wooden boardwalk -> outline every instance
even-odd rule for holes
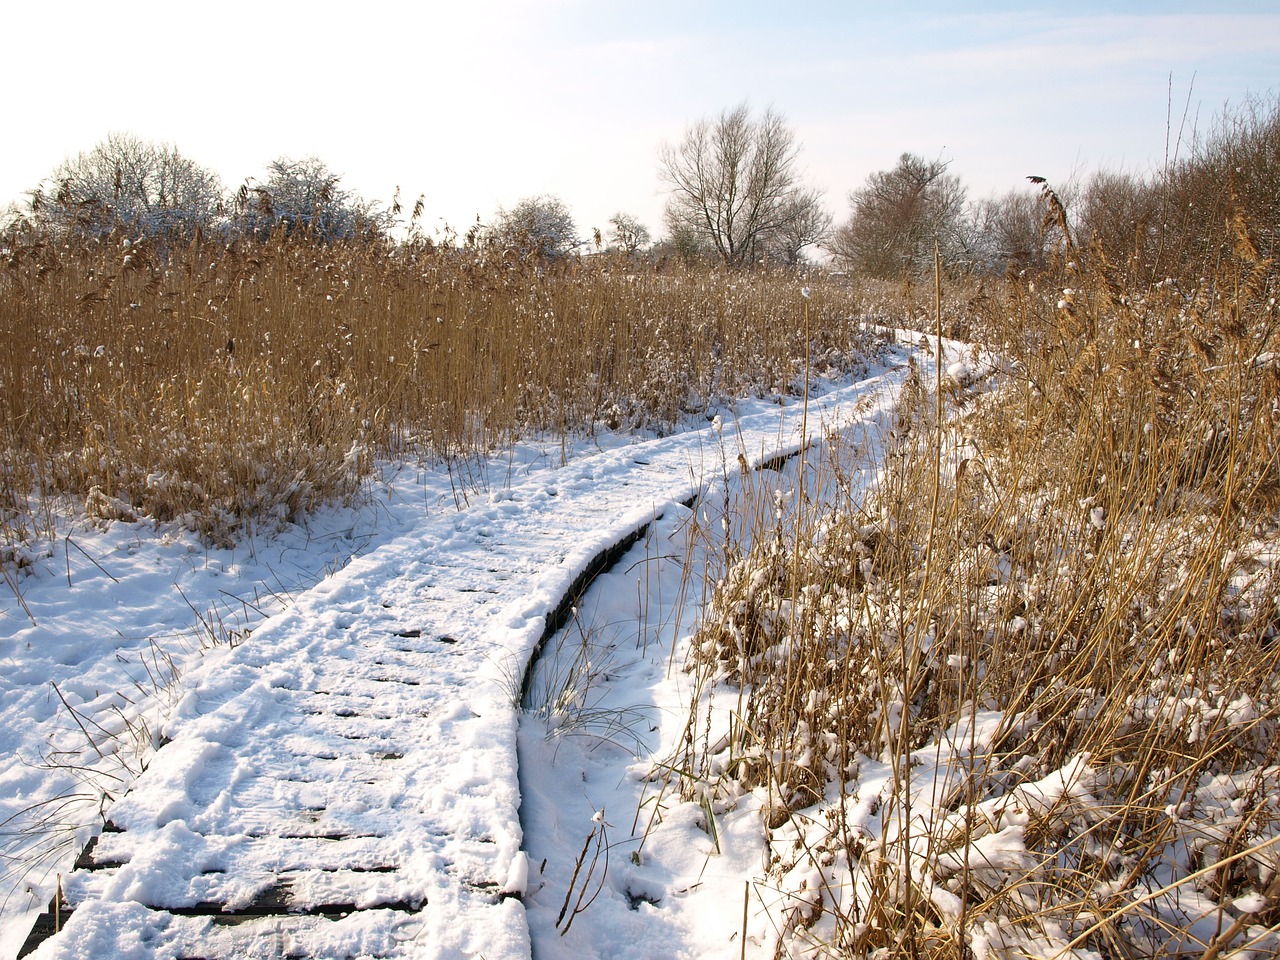
[[[132,789],[104,812],[105,825],[63,881],[63,899],[40,921],[24,949],[40,958],[121,956],[186,958],[321,957],[445,957],[528,958],[530,949],[523,905],[516,747],[517,699],[530,657],[585,581],[670,504],[695,498],[706,479],[737,465],[739,452],[756,466],[800,447],[798,406],[741,420],[722,439],[710,429],[597,454],[529,479],[379,548],[310,590],[236,648],[211,654],[179,712],[176,738],[159,750]],[[895,395],[904,371],[897,367],[878,379],[833,394],[809,406],[810,434],[851,413],[859,398]]]

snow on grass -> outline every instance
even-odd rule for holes
[[[546,652],[520,730],[522,815],[529,866],[529,890],[525,900],[535,955],[542,957],[713,957],[739,934],[742,916],[725,904],[741,903],[745,878],[761,869],[765,850],[758,817],[749,806],[716,816],[670,792],[652,760],[666,754],[671,737],[678,737],[690,693],[684,671],[672,667],[673,643],[691,629],[698,605],[686,577],[690,536],[696,510],[671,509],[586,596],[575,619]],[[567,696],[560,682],[565,664],[577,664],[580,672]]]
[[[101,821],[100,808],[127,790],[160,742],[166,718],[190,712],[194,703],[180,679],[216,647],[222,650],[245,641],[263,621],[287,608],[298,595],[357,556],[396,536],[430,513],[454,509],[447,474],[432,475],[406,467],[388,467],[357,508],[323,510],[263,541],[249,540],[232,549],[211,549],[177,526],[101,521],[64,513],[58,539],[31,549],[29,563],[17,573],[0,621],[0,791],[0,956],[12,954],[25,936],[26,918],[45,908],[56,878]]]
[[[178,906],[217,896],[227,903],[248,903],[260,888],[236,873],[242,846],[224,840],[254,827],[232,819],[264,807],[247,804],[265,766],[291,763],[308,749],[290,706],[341,676],[362,677],[345,632],[385,640],[394,620],[432,598],[432,569],[447,581],[455,551],[501,550],[510,526],[566,500],[588,503],[605,489],[621,489],[638,467],[629,448],[637,438],[602,437],[566,455],[526,444],[503,461],[468,464],[465,484],[455,472],[388,465],[354,510],[323,511],[279,535],[226,550],[207,549],[167,526],[67,516],[59,540],[47,544],[24,570],[5,612],[3,717],[10,759],[3,770],[6,865],[2,956],[18,949],[33,914],[43,909],[74,854],[107,814],[128,832],[102,834],[97,853],[124,861],[115,872],[75,875],[65,894],[80,905],[54,955],[71,955],[108,935],[91,923],[124,930],[128,908],[111,900],[135,898]],[[381,815],[377,806],[421,793],[422,810],[444,845],[413,854],[430,875],[433,855],[464,866],[472,854],[450,840],[476,833],[484,796],[515,811],[515,799],[498,796],[507,777],[486,760],[499,731],[472,719],[503,713],[487,701],[434,704],[431,725],[457,740],[424,748],[405,769],[450,765],[447,789],[432,801],[425,785],[389,777],[376,797],[340,783],[307,785],[307,771],[276,770],[294,787],[276,802],[319,809],[346,828]],[[522,659],[501,653],[529,649],[544,607],[559,597],[545,592],[610,544],[604,530],[652,518],[653,507],[637,486],[629,504],[571,529],[546,529],[565,542],[555,569],[522,571],[523,602],[506,605],[498,636],[469,647],[470,668],[485,676],[490,697],[510,697]],[[779,447],[799,448],[780,421],[799,413],[795,405],[755,401],[739,405],[735,432],[718,424],[744,457],[757,460]],[[621,721],[583,701],[563,731],[587,734],[580,742],[622,741],[645,734],[645,711],[622,712]],[[427,938],[441,947],[502,934],[451,927],[448,889],[427,894],[433,908]],[[190,917],[158,933],[151,949],[195,949],[203,935]],[[509,892],[540,884],[541,868],[530,869],[514,848],[503,853]],[[339,893],[356,903],[396,899],[397,890],[371,890],[366,878]],[[694,435],[657,442],[681,458],[701,451],[707,440]],[[635,903],[657,898],[655,885],[636,880]],[[614,811],[603,807],[596,821],[600,836],[613,828]],[[365,719],[362,737],[402,736],[382,731]],[[482,571],[460,589],[486,590]],[[171,734],[175,742],[153,758],[154,747]],[[499,911],[520,913],[517,901],[503,901]],[[399,709],[386,704],[393,727]],[[514,941],[496,952],[521,951]],[[685,487],[697,476],[684,467]],[[719,470],[733,456],[719,453]]]
[[[984,646],[948,648],[933,628],[918,628],[893,605],[920,587],[920,546],[885,506],[899,488],[883,469],[909,457],[921,430],[887,399],[867,396],[853,425],[827,436],[831,457],[812,449],[800,482],[800,458],[772,459],[758,436],[746,450],[705,444],[711,467],[692,508],[669,503],[641,538],[577,603],[566,627],[550,639],[525,693],[518,733],[520,823],[505,832],[501,890],[524,898],[501,901],[504,919],[465,931],[445,889],[429,896],[445,913],[416,934],[430,953],[473,949],[518,957],[525,923],[534,954],[548,958],[803,956],[900,949],[905,935],[923,952],[967,949],[976,957],[1102,956],[1111,950],[1201,951],[1211,943],[1240,958],[1280,951],[1274,923],[1280,873],[1274,767],[1214,759],[1249,746],[1269,728],[1273,705],[1177,671],[1183,663],[1172,649],[1120,705],[1084,688],[1004,710],[962,691],[1003,669]],[[223,799],[191,794],[213,764],[229,764],[221,782],[240,784],[234,758],[255,727],[283,740],[299,735],[244,710],[209,710],[252,686],[259,707],[352,670],[335,660],[343,644],[324,640],[383,610],[407,610],[388,571],[409,557],[401,547],[349,565],[235,648],[218,647],[176,688],[169,721],[183,736],[167,750],[169,776],[115,809],[150,838],[101,893],[182,902],[215,892],[191,887],[195,873],[236,863],[236,846],[206,843]],[[370,491],[371,526],[334,524],[348,546],[378,527],[410,536],[438,514],[472,503],[430,561],[445,566],[464,543],[501,542],[512,519],[564,497],[587,496],[625,477],[622,461],[596,458],[515,490],[544,464],[526,448],[503,465],[477,465],[468,486],[403,470]],[[753,711],[807,640],[797,624],[882,633],[885,660],[867,674],[878,653],[846,648],[810,678],[781,746],[751,728]],[[978,636],[1026,646],[1041,627],[1035,605],[1002,603],[1021,571],[1009,547],[995,540],[955,560],[948,577],[982,572],[973,607],[998,614]],[[454,788],[474,799],[503,779],[486,759],[492,727],[469,727],[476,703],[436,704],[433,722],[482,731],[450,744]],[[84,932],[70,943],[121,946],[156,919],[99,898],[86,900],[71,922]],[[403,839],[426,873],[470,854],[415,837],[428,822],[464,838],[480,821],[443,801]],[[383,815],[369,801],[302,778],[292,802],[352,824]],[[1242,546],[1229,589],[1239,598],[1264,593],[1276,550],[1265,536]],[[1167,730],[1175,753],[1209,742],[1210,753],[1179,772],[1124,753],[1147,730]],[[324,929],[334,955],[384,949],[388,928],[354,917]],[[995,366],[949,344],[947,391],[978,390]],[[176,918],[139,952],[209,943],[212,933],[193,918]],[[587,522],[564,551],[567,568],[578,569],[609,541]],[[865,717],[867,740],[833,742],[819,721],[838,712]],[[497,657],[484,668],[491,684],[515,695],[519,662]],[[957,486],[979,448],[965,438],[942,457]],[[802,564],[852,577],[794,591],[788,584]],[[343,889],[352,901],[381,902],[404,894],[359,880]],[[920,690],[949,705],[946,724],[931,727],[918,717]],[[1054,731],[1092,727],[1119,734],[1073,750]],[[927,410],[928,360],[923,358],[904,404]],[[394,776],[380,786],[388,808],[421,785]],[[863,669],[862,687],[849,699],[823,678]],[[235,557],[212,555],[203,576],[224,584]],[[59,579],[45,557],[23,597]],[[513,617],[502,628],[531,642],[534,618]],[[84,736],[68,706],[96,701],[67,699],[60,732]],[[273,570],[284,561],[259,544],[255,561]],[[1087,504],[1081,526],[1111,536],[1114,518],[1090,526]],[[793,454],[800,446],[778,434],[771,445]],[[812,540],[798,556],[792,543],[798,529]],[[709,432],[734,438],[726,416]],[[108,703],[89,716],[104,729]],[[430,767],[436,744],[413,760]]]

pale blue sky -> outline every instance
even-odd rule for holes
[[[1036,3],[799,3],[786,10],[776,2],[460,0],[416,3],[231,0],[209,7],[151,0],[120,4],[56,2],[0,12],[6,80],[5,145],[0,151],[0,204],[20,197],[64,159],[117,130],[172,143],[234,186],[275,157],[318,155],[364,196],[387,202],[398,183],[407,202],[424,192],[428,224],[467,225],[527,196],[553,192],[569,203],[584,234],[620,209],[634,213],[660,234],[663,199],[655,159],[662,140],[678,140],[686,124],[747,99],[756,110],[772,105],[789,119],[803,147],[802,165],[838,217],[847,212],[847,193],[906,150],[948,160],[976,197],[1021,186],[1029,173],[1059,182],[1099,167],[1147,172],[1164,161],[1171,90],[1174,137],[1190,95],[1190,118],[1205,130],[1226,102],[1280,92],[1280,2]]]

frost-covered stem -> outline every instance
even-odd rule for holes
[[[1248,927],[1255,923],[1259,910],[1252,913],[1242,912],[1225,931],[1212,939],[1203,955],[1202,960],[1215,960],[1225,947],[1229,947],[1238,935]],[[1266,901],[1266,908],[1270,909],[1280,898],[1280,875],[1276,875],[1271,881],[1264,894]]]
[[[86,728],[80,717],[61,692],[56,682],[51,680],[50,684],[61,702],[84,735],[89,744],[97,754],[100,759],[105,761],[107,758]]]
[[[1251,847],[1236,852],[1228,857],[1209,863],[1186,875],[1136,897],[1111,913],[1101,917],[1070,940],[1050,960],[1058,960],[1072,956],[1076,948],[1087,942],[1090,937],[1100,929],[1114,924],[1122,917],[1132,913],[1152,902],[1160,899],[1181,886],[1193,884],[1198,880],[1209,876],[1229,865],[1246,858],[1256,858],[1257,854],[1280,842],[1280,834]],[[1225,940],[1223,935],[1215,938],[1219,951]],[[1275,880],[1265,895],[1270,895],[1276,884]],[[1204,956],[1209,957],[1213,955],[1207,952]]]
[[[915,890],[912,882],[911,839],[912,811],[910,747],[911,709],[924,636],[928,631],[928,612],[940,494],[942,428],[942,371],[943,357],[941,305],[940,250],[935,240],[934,261],[936,361],[935,378],[935,411],[930,518],[926,541],[925,568],[918,596],[912,643],[909,650],[906,642],[902,644],[904,662],[903,667],[902,700],[895,757],[899,765],[898,785],[901,792],[903,813],[902,859],[903,905],[904,917],[911,918],[915,912]],[[907,935],[905,943],[911,957],[918,954],[914,936]]]
[[[799,630],[803,628],[803,619],[799,613],[801,601],[801,565],[802,539],[805,530],[806,472],[808,437],[807,423],[810,383],[810,360],[809,339],[810,335],[809,288],[805,286],[801,291],[804,302],[803,346],[804,350],[804,387],[799,455],[799,476],[797,490],[797,508],[795,524],[795,540],[792,559],[792,601],[790,615],[791,652],[787,659],[788,674],[785,687],[788,715],[795,716],[794,702],[804,694],[804,682],[797,672],[805,665],[804,656],[799,645]],[[790,757],[784,755],[780,773],[790,783]]]
[[[11,574],[8,568],[4,566],[0,566],[0,575],[12,591],[19,606],[34,626],[37,624],[34,616],[21,592],[18,582],[16,574]]]
[[[564,902],[557,917],[556,926],[560,925],[568,911],[570,900],[574,891],[577,879],[591,844],[597,833],[597,828],[594,824],[585,841],[584,846],[577,859]],[[561,935],[567,932],[567,926]],[[572,916],[569,921],[572,922]]]
[[[810,332],[809,309],[809,288],[805,287],[802,291],[804,302],[804,388],[799,459],[798,499],[796,525],[796,548],[793,555],[793,583],[792,630],[793,643],[795,636],[795,617],[799,598],[798,594],[800,579],[800,535],[802,530],[805,504],[805,478],[808,440],[807,425],[807,416],[809,401],[810,377],[810,361],[809,340]]]

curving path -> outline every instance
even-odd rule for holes
[[[213,652],[188,680],[174,739],[159,750],[130,792],[104,812],[104,827],[63,881],[63,901],[38,924],[25,950],[37,958],[467,957],[527,959],[531,950],[520,896],[524,884],[515,742],[518,694],[529,660],[565,603],[610,553],[671,504],[692,499],[708,479],[744,456],[754,466],[800,449],[801,406],[795,404],[725,425],[593,455],[495,494],[485,503],[445,516],[356,560],[258,628],[247,643]],[[808,420],[812,438],[841,419],[887,415],[906,372],[905,354],[894,353],[873,377],[810,402]]]

